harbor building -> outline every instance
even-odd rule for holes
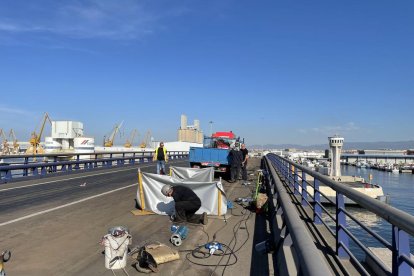
[[[178,141],[182,142],[199,143],[203,143],[203,133],[200,128],[200,121],[196,119],[194,121],[193,125],[187,125],[187,116],[183,114],[181,116],[181,125],[179,129],[178,130]]]
[[[373,150],[358,150],[358,154],[373,155],[403,155],[407,154],[407,150],[401,150],[383,149],[375,149]]]
[[[95,143],[93,137],[85,137],[84,132],[83,123],[76,121],[52,121],[52,127],[51,136],[45,137],[45,152],[48,153],[73,152],[80,153],[87,153],[94,152]]]

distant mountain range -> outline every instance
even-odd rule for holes
[[[363,149],[367,150],[372,149],[388,149],[399,150],[414,149],[414,140],[407,141],[387,142],[378,141],[380,142],[344,142],[344,150],[359,149]],[[260,148],[269,149],[283,149],[292,148],[304,150],[324,150],[329,148],[328,142],[327,144],[322,144],[310,145],[306,146],[295,144],[277,144],[255,145],[249,145],[248,147],[252,149],[262,149]]]

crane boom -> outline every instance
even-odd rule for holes
[[[107,147],[112,147],[114,143],[115,137],[115,136],[121,127],[122,127],[123,121],[118,125],[120,126],[116,125],[115,126],[110,136],[109,135],[109,139],[105,141],[104,146]]]
[[[43,134],[44,129],[47,119],[51,125],[52,123],[52,122],[48,114],[49,113],[45,113],[43,121],[40,132],[37,138],[38,139],[37,142],[40,143],[42,134]]]
[[[146,148],[149,144],[150,142],[151,132],[149,129],[146,134],[145,138],[140,145],[141,148]]]
[[[9,136],[9,138],[12,138],[13,144],[13,153],[18,154],[20,150],[20,145],[19,147],[18,141],[16,137],[15,133],[13,129],[10,129]]]
[[[0,134],[2,138],[1,148],[0,148],[1,150],[0,154],[2,155],[6,155],[10,153],[10,152],[7,139],[5,135],[5,131],[4,133],[3,129],[0,129]]]
[[[32,132],[30,140],[29,139],[30,146],[27,150],[26,153],[32,153],[34,154],[39,153],[43,153],[44,151],[42,147],[40,146],[41,138],[41,137],[43,133],[46,122],[47,121],[49,121],[51,125],[52,124],[51,120],[48,114],[48,113],[45,112],[41,126],[41,128],[39,134],[35,133],[37,132],[35,131]]]
[[[5,135],[5,131],[4,133],[3,129],[0,129],[0,134],[2,138],[3,141],[7,141],[7,139]]]
[[[126,144],[125,142],[124,147],[128,148],[132,147],[133,141],[136,135],[137,131],[135,128],[131,133],[130,138],[126,140]]]
[[[12,140],[17,142],[17,140],[13,129],[10,129],[9,136],[9,138],[12,138]]]

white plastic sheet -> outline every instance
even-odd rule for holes
[[[170,166],[171,172],[171,176],[175,178],[180,179],[187,181],[202,182],[213,182],[214,180],[214,169],[213,167],[203,168],[194,168],[180,167],[176,167]]]
[[[221,182],[197,182],[186,180],[185,181],[174,178],[170,176],[141,172],[141,180],[138,186],[137,197],[137,201],[140,207],[144,210],[152,211],[152,212],[163,215],[170,215],[174,213],[175,208],[173,198],[164,196],[161,192],[161,188],[166,184],[169,184],[173,186],[178,185],[186,186],[192,189],[197,195],[201,199],[202,205],[196,213],[199,214],[205,212],[210,215],[224,215],[227,211],[227,199]]]

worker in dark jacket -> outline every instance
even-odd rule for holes
[[[241,170],[241,166],[243,161],[243,156],[242,152],[237,148],[239,147],[232,147],[231,152],[230,150],[229,157],[230,169],[231,177],[230,182],[234,182],[239,180],[239,175]]]
[[[248,150],[246,148],[244,142],[242,145],[241,143],[241,147],[240,151],[241,151],[243,156],[242,167],[242,176],[243,184],[247,185],[248,184],[247,173],[247,164],[249,156],[248,155]]]
[[[161,191],[163,195],[169,197],[173,197],[175,204],[175,216],[173,220],[175,222],[184,222],[186,221],[192,223],[201,223],[205,225],[207,224],[207,213],[205,212],[201,215],[195,214],[196,211],[200,209],[201,205],[201,201],[199,197],[188,187],[179,185],[173,186],[167,184],[162,187]]]

